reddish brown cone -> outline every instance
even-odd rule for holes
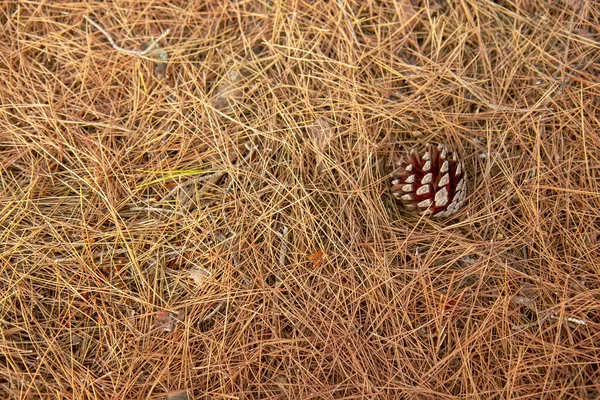
[[[467,194],[466,173],[461,162],[457,160],[456,154],[451,155],[445,147],[441,145],[435,147],[428,144],[422,154],[414,149],[396,164],[397,168],[392,174],[391,190],[393,195],[407,211],[438,218],[450,216],[458,210],[464,201]]]

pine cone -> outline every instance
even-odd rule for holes
[[[397,163],[397,168],[392,174],[391,190],[394,197],[399,200],[403,207],[408,211],[434,217],[446,217],[455,213],[465,200],[467,189],[466,181],[467,177],[462,165],[457,159],[456,154],[449,158],[448,150],[442,145],[435,147],[428,144],[425,148],[425,152],[421,155],[414,149],[406,156]]]

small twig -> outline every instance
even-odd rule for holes
[[[477,92],[472,86],[457,75],[449,68],[445,68],[445,71],[454,77],[458,83],[459,83],[467,90],[478,100],[484,105],[491,109],[496,111],[517,112],[530,112],[541,109],[541,107],[536,107],[524,109],[521,108],[504,106],[495,104],[490,102],[484,98],[484,96]]]
[[[511,330],[520,330],[540,325],[545,321],[549,319],[556,320],[560,320],[559,316],[553,313],[549,313],[544,315],[537,320],[526,324],[512,326]],[[572,317],[564,317],[564,321],[572,323],[579,325],[587,325],[587,321],[579,319]]]
[[[356,44],[358,48],[361,48],[361,45],[356,34],[356,33],[348,16],[348,14],[342,1],[343,0],[338,0],[338,5],[340,8],[344,16],[346,22]]]
[[[148,207],[135,206],[128,209],[131,211],[147,211],[158,212],[162,212],[180,215],[185,217],[185,214],[180,211],[157,207],[152,207],[148,206]]]
[[[200,197],[211,189],[215,185],[216,185],[227,172],[228,171],[223,170],[214,173],[193,178],[179,184],[168,193],[162,200],[167,200],[173,197],[179,191],[195,183],[207,181],[199,191],[195,195],[196,199]],[[240,160],[234,163],[234,167],[238,168],[242,161],[246,161],[251,158],[256,150],[256,146],[248,146],[249,152]],[[190,202],[186,202],[182,207],[186,209]]]
[[[230,181],[225,189],[224,195],[223,195],[221,203],[221,214],[225,225],[228,231],[228,235],[231,235],[231,237],[235,236],[235,234],[229,222],[225,211],[226,207],[225,206],[227,198],[228,195],[230,190],[233,183],[234,182]]]
[[[114,49],[120,52],[127,54],[135,55],[143,57],[152,52],[157,45],[159,41],[166,37],[170,32],[169,28],[161,34],[155,41],[151,41],[150,45],[146,49],[142,50],[136,50],[126,49],[121,47],[117,45],[115,41],[109,33],[99,24],[87,16],[85,15],[82,17],[87,21],[102,33],[103,33],[110,43]]]
[[[540,319],[526,324],[516,325],[511,327],[512,330],[520,330],[536,326],[540,325],[546,318],[542,319]]]
[[[580,325],[587,325],[587,321],[580,319],[579,319],[572,317],[565,317],[564,320],[568,322]],[[561,318],[557,315],[553,314],[552,313],[549,317],[554,320],[558,320]]]
[[[211,183],[215,183],[226,173],[223,171],[218,171],[218,172],[189,179],[184,182],[179,184],[163,197],[163,200],[167,200],[175,196],[175,195],[179,190],[196,183],[201,182],[208,180],[211,180]]]
[[[281,239],[279,250],[279,255],[278,259],[279,265],[279,270],[275,272],[276,280],[275,286],[279,286],[283,284],[283,280],[281,276],[282,271],[286,264],[286,260],[289,249],[289,244],[288,240],[289,234],[289,229],[286,225],[280,224],[283,225],[280,232],[275,232]]]
[[[225,304],[226,300],[227,299],[224,299],[206,316],[199,321],[201,323],[213,317],[222,307]]]
[[[283,266],[284,268],[287,255],[289,249],[289,245],[288,241],[289,231],[288,227],[284,225],[282,229],[281,233],[277,233],[281,238],[281,242],[279,252],[279,263],[282,268]]]
[[[113,256],[126,253],[128,252],[128,249],[124,248],[120,248],[122,249],[109,249],[94,253],[92,257],[95,259],[100,258],[109,254],[112,254]],[[59,263],[66,262],[70,262],[75,260],[75,257],[58,257],[60,258],[55,258],[54,257],[53,262]]]

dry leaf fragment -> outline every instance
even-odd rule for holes
[[[324,153],[328,150],[333,133],[333,130],[329,122],[323,118],[317,118],[309,127],[309,138],[312,145],[312,149],[316,156],[316,165],[315,170],[319,173],[321,172],[325,157]]]
[[[333,135],[333,130],[330,123],[323,118],[319,117],[312,123],[309,129],[309,133],[311,140],[316,148],[321,152],[327,151],[330,141]]]
[[[72,333],[71,336],[71,344],[72,346],[76,346],[82,343],[83,342],[83,338],[80,336],[74,333]]]
[[[174,391],[167,394],[167,400],[186,400],[190,399],[190,395],[188,390],[181,390],[177,391]]]
[[[237,67],[233,67],[226,76],[222,78],[216,89],[216,95],[213,103],[216,108],[222,111],[229,110],[235,103],[239,102],[242,96],[242,90],[240,86],[240,82],[243,76],[239,69]]]
[[[515,294],[511,300],[514,304],[523,306],[533,311],[536,311],[535,302],[536,299],[539,295],[539,289],[530,284],[523,284],[517,294]]]
[[[197,267],[193,267],[195,268],[192,268],[188,271],[190,276],[194,281],[195,284],[199,286],[203,285],[206,280],[211,276],[211,274],[208,270],[201,268]]]
[[[142,43],[142,50],[145,51],[149,49],[148,57],[152,58],[156,64],[155,67],[155,74],[158,79],[163,79],[166,75],[166,71],[168,63],[168,52],[158,45],[157,41],[153,40]]]
[[[525,296],[517,294],[512,298],[512,302],[518,305],[522,305],[528,308],[533,310],[535,309],[534,302],[534,301]]]
[[[166,332],[173,332],[178,324],[180,323],[180,314],[176,312],[172,312],[163,310],[156,314],[154,323],[155,327],[159,328]]]
[[[308,256],[308,260],[312,262],[313,266],[313,268],[316,268],[320,266],[323,262],[325,258],[325,255],[323,251],[318,251]]]
[[[416,17],[417,11],[409,2],[397,2],[394,4],[396,9],[396,14],[399,19],[400,23],[407,32],[412,29],[419,23],[419,18]]]

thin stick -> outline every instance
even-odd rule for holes
[[[553,313],[551,313],[541,317],[537,320],[526,324],[512,326],[512,330],[520,330],[531,327],[536,326],[541,324],[548,319],[556,320],[560,320],[559,316]],[[564,321],[575,324],[580,325],[587,325],[587,321],[579,319],[572,317],[564,317]]]
[[[580,319],[579,319],[572,317],[564,317],[564,321],[580,325],[587,325],[587,321]],[[551,319],[556,320],[560,320],[560,316],[553,314],[551,314],[550,317]]]
[[[225,173],[224,171],[218,171],[218,172],[189,179],[173,188],[162,200],[167,200],[171,198],[176,194],[178,190],[182,189],[195,183],[202,182],[207,180],[212,179],[211,183],[214,183],[220,179]]]
[[[99,24],[87,16],[85,15],[82,17],[102,33],[104,34],[114,49],[118,51],[126,54],[130,54],[140,56],[144,56],[153,51],[159,41],[167,36],[170,32],[169,28],[161,34],[156,40],[151,41],[150,45],[144,50],[136,50],[126,49],[121,47],[117,45],[115,41],[109,33]]]
[[[342,1],[343,0],[338,0],[338,5],[340,8],[344,16],[345,22],[347,23],[348,27],[349,30],[352,35],[355,42],[358,48],[361,48],[361,44],[359,41],[357,36],[344,5]]]
[[[519,325],[512,326],[512,330],[520,330],[536,326],[540,325],[544,320],[542,319],[528,323]]]
[[[114,255],[112,256],[123,254],[128,252],[128,249],[124,248],[114,250],[112,249],[103,250],[93,254],[92,256],[94,259],[105,256],[109,254]],[[71,257],[62,257],[54,258],[52,261],[56,263],[70,262],[75,260],[75,256]]]
[[[281,237],[281,241],[279,255],[279,263],[281,267],[284,267],[287,256],[289,246],[288,241],[289,231],[288,227],[284,225],[282,229],[281,233],[277,232],[276,231],[277,235]]]
[[[210,190],[211,186],[216,185],[219,180],[228,172],[224,170],[213,173],[193,178],[179,184],[168,193],[162,200],[167,200],[171,198],[180,190],[192,184],[209,180],[196,194],[197,198],[200,194],[201,195]],[[241,160],[246,162],[254,153],[256,149],[254,146],[249,148],[249,153]],[[241,161],[237,161],[234,165],[234,167],[238,167],[240,165]]]
[[[289,244],[288,240],[289,236],[289,228],[281,222],[282,227],[281,232],[275,231],[275,234],[281,238],[279,250],[279,269],[275,272],[276,280],[275,286],[278,287],[283,284],[282,273],[283,269],[286,265],[286,261],[289,248]]]
[[[199,321],[201,323],[209,319],[215,315],[222,307],[225,304],[226,300],[227,299],[224,299],[206,316]]]
[[[144,207],[136,206],[134,207],[130,207],[129,210],[132,211],[137,211],[160,212],[170,213],[179,215],[184,216],[185,216],[185,214],[179,211],[170,209],[155,207]]]

